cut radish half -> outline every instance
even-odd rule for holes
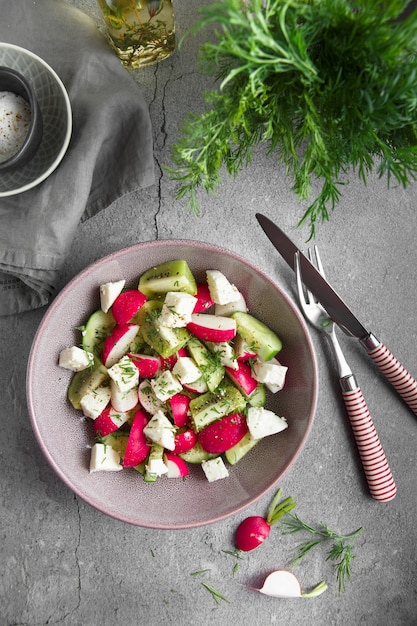
[[[112,314],[117,324],[119,325],[128,323],[132,319],[147,300],[146,296],[134,288],[123,292],[117,297],[112,306]]]
[[[227,374],[240,391],[242,391],[246,396],[250,396],[254,392],[257,387],[257,382],[253,376],[251,366],[247,363],[243,361],[238,361],[238,369],[233,369],[229,367],[225,368]]]
[[[188,421],[189,413],[189,407],[191,399],[190,397],[182,393],[178,393],[173,396],[169,399],[173,420],[175,425],[180,428],[186,425]]]
[[[135,337],[139,329],[139,326],[134,324],[124,324],[115,327],[109,336],[104,340],[102,352],[102,360],[105,367],[110,368],[124,356],[128,352],[130,343]]]
[[[164,454],[164,462],[168,469],[167,476],[169,478],[177,478],[184,477],[188,475],[188,467],[185,461],[180,457],[172,453],[166,452]]]
[[[143,411],[139,410],[135,413],[132,423],[123,460],[123,467],[134,467],[144,461],[148,455],[150,448],[146,437],[144,433],[144,429],[149,421],[146,415]]]
[[[215,303],[211,297],[209,289],[207,283],[198,283],[197,286],[197,295],[196,293],[197,302],[194,308],[193,313],[201,313],[205,311],[211,307]]]
[[[159,357],[149,355],[128,353],[128,355],[132,361],[138,369],[140,378],[153,378],[156,374],[160,366],[161,360]]]
[[[208,314],[198,313],[191,316],[191,321],[187,325],[187,329],[198,338],[204,341],[217,342],[230,341],[236,336],[236,321],[232,318]]]
[[[127,421],[128,417],[126,413],[115,410],[114,407],[109,406],[94,420],[94,431],[102,437],[104,437],[117,430]]]

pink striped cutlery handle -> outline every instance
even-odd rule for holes
[[[371,333],[366,337],[364,337],[361,341],[373,361],[378,368],[384,375],[404,401],[408,405],[415,415],[417,415],[417,381],[407,371],[383,343],[382,343]]]
[[[361,390],[359,388],[352,390],[343,392],[343,396],[364,471],[372,497],[381,502],[387,502],[393,499],[396,494],[396,486],[387,460]]]
[[[378,346],[368,351],[368,353],[376,365],[410,408],[417,416],[417,382],[387,348],[380,342]]]

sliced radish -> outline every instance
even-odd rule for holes
[[[176,454],[182,454],[189,451],[194,447],[197,442],[198,438],[195,432],[191,429],[187,429],[176,433],[175,438],[175,447],[173,451]]]
[[[238,361],[245,361],[257,357],[256,352],[254,349],[247,345],[243,338],[238,334],[237,334],[233,344],[235,354]]]
[[[314,589],[307,593],[302,592],[301,586],[298,580],[292,572],[282,570],[278,570],[268,575],[264,582],[263,586],[259,589],[256,590],[261,593],[272,597],[281,598],[294,598],[298,597],[305,598],[309,598],[316,597],[325,591],[328,587],[325,581],[321,581]]]
[[[144,433],[144,429],[148,423],[148,418],[144,412],[139,410],[135,413],[130,430],[122,465],[126,468],[138,465],[144,461],[148,455],[150,447],[146,437]]]
[[[128,391],[122,392],[117,385],[113,380],[110,381],[111,399],[111,404],[115,410],[123,412],[129,411],[135,408],[138,403],[138,388],[134,387]]]
[[[191,316],[191,321],[187,325],[187,329],[198,338],[205,341],[216,342],[230,341],[236,336],[236,321],[232,318],[219,316],[208,314],[198,313]]]
[[[194,308],[193,313],[201,313],[206,311],[215,303],[211,297],[208,285],[205,283],[198,283],[197,286],[197,295],[196,293],[197,302]]]
[[[117,430],[127,421],[128,417],[126,413],[118,411],[111,406],[108,406],[94,421],[94,431],[102,437],[104,437]]]
[[[204,378],[203,377],[191,383],[185,384],[182,386],[187,390],[196,393],[204,393],[208,391],[208,387],[206,382]]]
[[[153,390],[149,380],[145,379],[139,385],[138,392],[138,396],[139,402],[145,411],[151,415],[155,415],[159,410],[165,410],[165,404],[156,397]]]
[[[128,323],[132,319],[147,300],[146,296],[134,288],[123,292],[117,297],[112,306],[112,314],[117,324],[119,325]]]
[[[175,425],[180,428],[186,425],[188,421],[189,415],[189,406],[191,401],[190,397],[182,393],[178,393],[173,396],[169,399],[173,420]]]
[[[115,327],[110,335],[104,340],[102,352],[102,360],[105,367],[110,368],[124,356],[128,352],[130,343],[131,343],[139,330],[139,326],[134,324],[123,324]]]
[[[253,376],[251,366],[247,363],[243,361],[238,361],[238,369],[233,369],[229,367],[225,367],[226,372],[229,377],[237,387],[241,391],[247,396],[249,396],[254,392],[257,387],[258,383]]]
[[[160,357],[153,356],[144,354],[138,354],[128,353],[128,355],[132,361],[138,369],[140,378],[153,378],[156,374],[160,366],[161,361]]]
[[[161,368],[162,369],[172,369],[174,366],[178,358],[182,356],[188,356],[188,354],[185,348],[180,348],[176,353],[169,357],[164,358],[160,356]]]
[[[238,414],[232,414],[212,423],[199,433],[198,438],[203,449],[210,453],[216,454],[220,454],[226,451],[238,443],[248,431],[245,416]]]
[[[180,457],[173,453],[165,452],[164,455],[164,462],[168,469],[167,476],[169,478],[177,478],[184,477],[188,475],[188,467],[185,461]]]

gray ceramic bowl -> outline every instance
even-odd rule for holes
[[[203,243],[173,240],[139,244],[110,255],[90,266],[71,281],[54,300],[40,325],[32,346],[27,373],[27,398],[33,428],[39,444],[51,466],[67,486],[92,506],[117,519],[141,526],[166,529],[194,527],[217,521],[237,513],[274,488],[297,459],[310,432],[317,400],[317,375],[316,360],[306,326],[297,308],[275,282],[249,262],[226,250]],[[173,259],[186,259],[197,279],[205,279],[205,269],[219,269],[242,291],[252,313],[276,331],[283,340],[283,349],[278,358],[289,368],[285,388],[268,400],[268,407],[287,418],[289,427],[277,435],[264,439],[237,464],[229,468],[230,476],[209,484],[199,466],[191,468],[190,476],[185,480],[162,477],[155,483],[145,483],[140,475],[133,470],[89,474],[90,445],[94,442],[91,422],[81,419],[81,412],[74,410],[67,400],[67,391],[72,373],[57,366],[60,350],[79,342],[79,332],[76,328],[83,324],[91,313],[100,307],[99,285],[124,278],[127,286],[136,287],[139,275],[153,265]]]
[[[29,106],[30,112],[30,121],[27,134],[19,150],[6,160],[0,162],[0,175],[6,172],[16,171],[27,164],[34,156],[39,147],[42,138],[43,128],[42,114],[34,91],[29,81],[19,72],[7,67],[0,66],[0,92],[9,92],[24,99]]]
[[[30,83],[39,106],[43,122],[43,132],[40,144],[34,156],[26,164],[4,172],[0,171],[0,198],[19,194],[36,186],[46,179],[56,168],[62,160],[68,148],[72,130],[72,117],[70,101],[64,85],[56,73],[43,59],[31,52],[18,46],[0,42],[0,66],[7,67],[20,73]]]

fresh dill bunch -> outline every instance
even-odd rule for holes
[[[317,222],[328,220],[341,195],[341,189],[353,172],[365,183],[370,172],[375,170],[380,177],[387,177],[388,188],[393,180],[405,187],[417,178],[417,10],[400,20],[410,0],[389,0],[383,3],[360,0],[224,0],[199,8],[200,19],[193,30],[195,34],[206,27],[214,28],[215,40],[203,43],[200,48],[200,62],[204,72],[214,75],[219,88],[205,93],[205,108],[201,114],[190,113],[183,123],[178,141],[173,145],[171,155],[172,165],[166,168],[171,179],[179,183],[177,198],[188,197],[187,207],[199,213],[196,190],[202,188],[208,193],[220,188],[222,168],[233,177],[252,160],[254,145],[263,142],[279,164],[284,164],[294,191],[300,200],[311,201],[299,224],[307,222],[313,237]],[[313,183],[319,185],[319,192],[311,199]]]
[[[333,560],[339,592],[345,589],[346,580],[350,578],[351,573],[350,566],[354,557],[353,552],[353,545],[354,539],[363,531],[362,527],[347,535],[340,534],[332,530],[326,525],[322,523],[316,528],[305,523],[295,514],[288,513],[283,522],[285,529],[284,534],[294,534],[300,532],[305,532],[314,535],[312,539],[302,542],[295,550],[294,564],[298,563],[302,558],[317,546],[325,542],[331,542],[331,546],[328,551],[326,560]]]

